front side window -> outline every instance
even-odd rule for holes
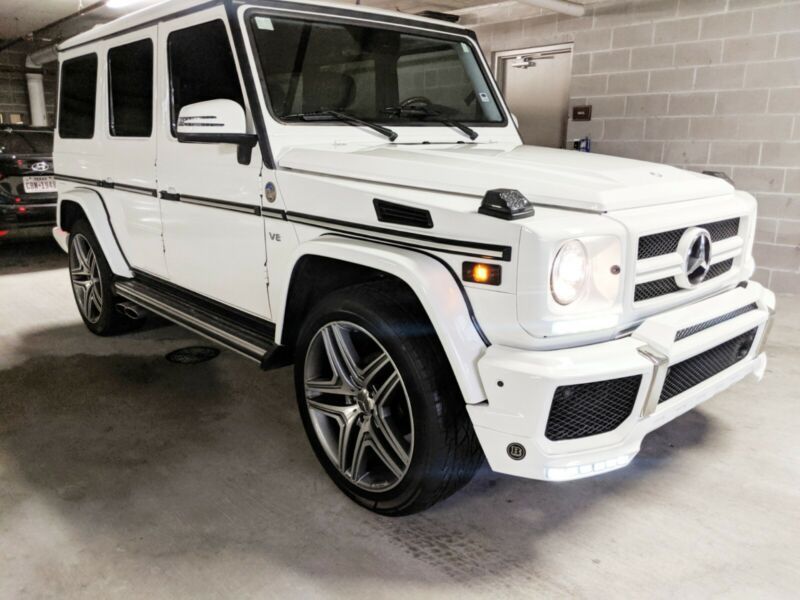
[[[206,23],[172,32],[168,38],[168,58],[172,98],[171,113],[171,128],[174,136],[178,115],[183,107],[194,103],[219,99],[227,99],[235,101],[244,107],[244,103],[240,84],[226,29],[221,20],[214,20]]]
[[[63,138],[88,139],[93,138],[95,121],[97,69],[98,62],[96,53],[67,60],[61,66],[61,84],[59,110],[59,135]]]
[[[304,114],[328,111],[341,111],[364,120],[397,125],[423,123],[433,116],[481,125],[505,123],[504,118],[472,46],[461,38],[443,37],[365,26],[256,15],[251,19],[251,30],[272,112],[279,120],[290,121]]]
[[[109,107],[109,126],[111,135],[129,137],[149,137],[152,131],[153,109],[153,45],[150,38],[110,49],[108,53]]]

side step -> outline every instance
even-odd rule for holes
[[[119,279],[114,284],[116,293],[147,310],[171,321],[260,363],[264,370],[290,365],[292,361],[287,357],[283,347],[274,343],[274,324],[224,306],[150,277],[141,277],[137,275],[136,279]]]

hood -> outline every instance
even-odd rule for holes
[[[730,194],[734,189],[724,180],[664,165],[610,156],[530,146],[466,145],[403,145],[397,144],[355,149],[351,147],[292,147],[278,161],[279,168],[480,197],[489,189],[512,188],[520,191],[536,204],[597,212],[606,212]]]

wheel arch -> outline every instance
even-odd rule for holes
[[[444,350],[466,402],[472,404],[483,402],[487,399],[477,371],[477,362],[485,350],[486,344],[474,321],[467,299],[451,271],[434,257],[418,251],[361,240],[329,236],[300,245],[287,264],[285,282],[273,282],[277,289],[273,304],[276,308],[276,341],[282,345],[293,346],[303,318],[319,299],[331,292],[360,283],[388,278],[401,282],[414,296],[433,327]]]
[[[103,198],[97,191],[86,188],[76,188],[60,195],[57,214],[59,228],[69,233],[76,221],[84,217],[89,223],[102,248],[107,261],[114,274],[123,277],[133,277],[130,266],[122,250],[111,223],[110,217]]]

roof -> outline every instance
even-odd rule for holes
[[[113,35],[118,34],[147,23],[154,22],[182,13],[231,2],[239,6],[261,6],[274,8],[278,5],[285,4],[287,8],[297,9],[299,5],[310,7],[323,7],[349,13],[390,17],[395,20],[402,19],[412,25],[416,23],[432,26],[438,29],[444,27],[466,31],[466,29],[458,25],[415,15],[357,5],[347,5],[335,2],[311,0],[243,0],[163,0],[154,4],[128,14],[106,24],[97,26],[88,31],[68,39],[58,45],[58,50],[62,51]]]

